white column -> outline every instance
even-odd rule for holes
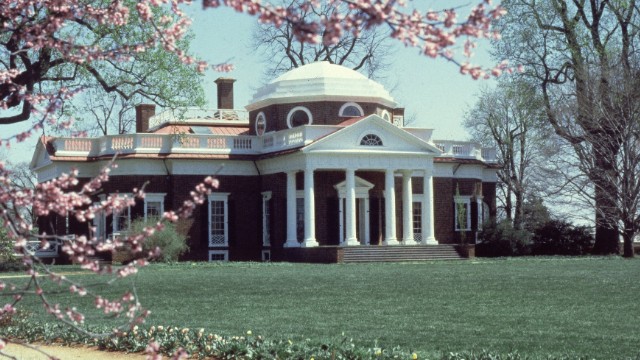
[[[315,216],[314,181],[313,177],[314,175],[314,170],[308,167],[304,172],[304,205],[305,219],[304,234],[305,232],[304,240],[301,245],[303,247],[314,247],[319,245],[315,238]]]
[[[385,238],[382,245],[398,245],[399,243],[396,237],[395,208],[395,199],[394,170],[387,169],[385,173]]]
[[[344,244],[345,246],[359,245],[359,243],[356,234],[356,205],[355,182],[355,174],[353,169],[347,169],[346,172],[346,219],[346,236]]]
[[[412,172],[411,170],[406,170],[402,172],[402,186],[403,230],[403,245],[410,245],[415,244],[413,232],[414,232],[413,225],[413,210],[412,187],[412,182],[411,178]]]
[[[296,208],[297,203],[296,200],[296,171],[291,171],[287,173],[287,219],[287,236],[286,240],[285,247],[298,247],[299,245],[297,238],[297,231]]]
[[[434,211],[433,188],[433,177],[431,171],[426,170],[423,182],[423,199],[421,223],[422,229],[422,236],[421,243],[424,244],[434,245],[438,243],[435,237],[434,224]]]

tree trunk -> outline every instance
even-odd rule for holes
[[[632,226],[627,226],[623,233],[623,257],[628,258],[633,258],[635,254],[634,253],[633,239],[635,234],[631,227]]]
[[[595,187],[595,203],[596,215],[595,242],[593,250],[593,254],[604,255],[619,254],[619,234],[615,219],[617,218],[615,213],[617,205],[615,201],[616,187],[615,180],[617,176],[615,172],[614,160],[618,147],[614,148],[618,144],[612,144],[610,140],[609,143],[598,146],[594,145],[595,167],[597,174],[591,177]]]

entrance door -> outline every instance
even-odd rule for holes
[[[370,224],[369,197],[363,198],[356,198],[356,236],[362,245],[370,245]],[[340,235],[340,243],[341,245],[346,237],[346,199],[341,197],[339,203],[340,225],[339,223],[340,229],[339,233]]]
[[[370,221],[369,192],[375,185],[355,175],[355,192],[356,202],[355,206],[356,236],[361,245],[370,245]],[[343,244],[346,237],[346,188],[345,180],[333,186],[338,191],[339,203],[339,244]]]

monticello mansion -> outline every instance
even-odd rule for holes
[[[96,202],[110,194],[126,194],[146,183],[146,198],[114,215],[97,217],[92,224],[78,223],[73,218],[43,217],[38,222],[40,231],[60,235],[87,234],[93,225],[101,238],[109,238],[126,232],[132,220],[157,214],[179,207],[195,186],[208,176],[217,178],[220,184],[196,210],[191,218],[178,223],[178,230],[188,235],[189,251],[182,257],[186,260],[279,261],[339,262],[347,260],[351,248],[387,251],[402,248],[405,254],[464,243],[473,244],[484,220],[496,215],[496,151],[472,142],[433,140],[432,129],[404,126],[404,111],[381,85],[350,69],[325,62],[317,62],[288,71],[259,89],[244,110],[234,109],[233,89],[234,79],[220,78],[216,81],[218,104],[216,110],[186,109],[156,113],[154,104],[136,106],[136,133],[88,138],[42,138],[36,148],[31,165],[41,183],[77,168],[81,182],[93,177],[117,154],[118,167],[111,172],[109,180],[95,197]]]

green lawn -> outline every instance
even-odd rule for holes
[[[138,293],[145,305],[153,311],[148,324],[185,326],[228,335],[241,335],[248,330],[270,338],[327,340],[338,341],[343,333],[363,346],[373,346],[375,340],[381,346],[399,346],[434,356],[443,351],[488,350],[501,352],[516,351],[537,357],[566,354],[603,358],[636,357],[640,352],[640,260],[624,260],[616,258],[527,258],[523,259],[387,264],[322,265],[236,263],[220,265],[204,264],[156,265],[142,270],[135,278]],[[118,284],[107,291],[122,290]]]

